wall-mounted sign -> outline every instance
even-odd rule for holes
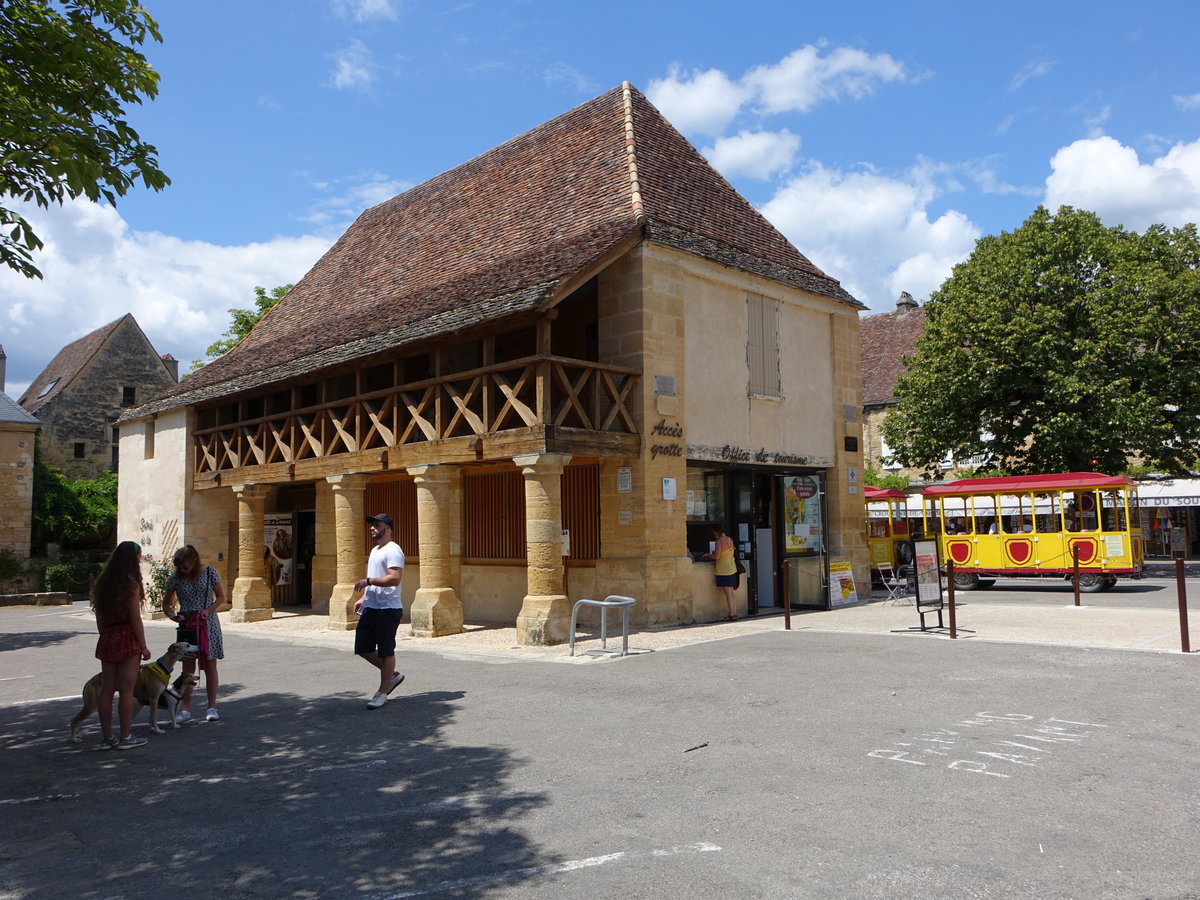
[[[633,512],[630,510],[618,510],[618,525],[633,525]]]
[[[561,532],[561,555],[565,557],[570,557],[570,534],[569,530],[563,529]]]
[[[632,492],[632,467],[625,466],[617,468],[617,489],[618,493],[627,493]]]
[[[663,500],[677,500],[677,479],[672,477],[666,477],[662,479]]]
[[[665,418],[660,420],[650,430],[651,434],[658,442],[651,445],[650,450],[652,460],[660,456],[680,457],[684,456],[684,448],[681,440],[685,431],[678,422],[669,422]]]

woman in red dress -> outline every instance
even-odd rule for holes
[[[98,709],[103,736],[99,750],[126,749],[146,744],[145,739],[133,737],[131,733],[135,684],[141,660],[150,660],[151,654],[146,642],[141,615],[144,593],[141,571],[141,548],[136,542],[124,541],[116,547],[92,587],[91,606],[96,616],[99,634],[95,655],[102,662],[102,677]],[[114,737],[112,726],[113,693],[119,694],[118,707],[120,738]]]

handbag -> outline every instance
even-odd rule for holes
[[[735,559],[736,571],[738,575],[742,575],[746,574],[746,568],[741,558],[737,556],[735,550]]]

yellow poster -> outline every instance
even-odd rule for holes
[[[821,514],[818,476],[794,475],[783,477],[783,515],[785,534],[785,553],[818,552],[821,548]]]
[[[829,588],[830,592],[830,608],[858,603],[851,565],[848,561],[839,561],[830,562]]]

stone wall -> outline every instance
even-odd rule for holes
[[[70,479],[94,477],[112,468],[113,428],[123,409],[124,387],[134,387],[136,403],[141,403],[174,382],[162,361],[136,324],[127,319],[116,329],[90,363],[67,385],[38,408],[36,415],[45,427],[42,445],[43,458]],[[83,444],[84,456],[76,459],[75,444]]]
[[[36,427],[2,424],[0,428],[0,508],[5,512],[0,518],[0,548],[9,550],[23,560],[30,556],[34,450]]]

